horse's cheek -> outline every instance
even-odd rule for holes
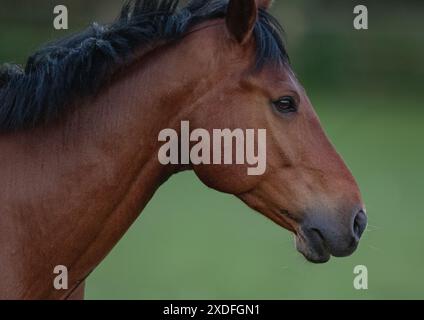
[[[257,184],[259,177],[257,176],[249,176],[247,173],[247,166],[241,165],[200,165],[193,168],[196,174],[203,183],[207,186],[218,191],[231,194],[240,194],[249,191]]]

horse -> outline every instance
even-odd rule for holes
[[[7,63],[0,70],[0,269],[0,299],[83,299],[85,280],[127,231],[160,186],[179,171],[192,170],[207,187],[235,196],[261,214],[293,233],[297,250],[310,262],[323,263],[334,257],[349,256],[355,251],[366,224],[367,216],[358,185],[350,171],[327,137],[307,95],[292,69],[286,47],[282,27],[269,11],[271,0],[194,0],[184,5],[177,0],[129,0],[114,23],[106,25],[94,24],[84,31],[45,45],[29,58],[24,68]],[[263,175],[246,175],[247,164],[160,164],[157,151],[162,147],[157,135],[163,128],[179,131],[182,121],[189,121],[191,129],[202,128],[210,132],[216,128],[267,129],[266,170]],[[58,291],[53,284],[55,266],[67,266],[68,286]]]

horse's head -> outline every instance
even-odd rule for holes
[[[220,191],[235,194],[247,204],[295,234],[297,249],[311,262],[325,262],[332,256],[346,256],[353,253],[365,228],[367,219],[358,187],[351,173],[326,136],[305,91],[297,80],[288,63],[273,64],[266,61],[259,70],[251,67],[257,62],[260,28],[259,21],[270,1],[238,0],[231,0],[227,11],[226,30],[219,44],[225,43],[216,56],[216,64],[222,67],[219,80],[202,101],[202,107],[198,109],[194,119],[196,127],[206,128],[210,131],[214,128],[267,129],[266,151],[267,155],[266,170],[263,175],[253,176],[247,175],[247,165],[202,165],[193,167],[196,173],[205,184]],[[278,51],[283,48],[270,48]]]

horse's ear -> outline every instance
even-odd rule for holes
[[[258,9],[257,4],[255,0],[230,0],[227,11],[226,20],[226,24],[228,29],[230,33],[239,43],[244,44],[251,36],[257,20],[258,16]]]

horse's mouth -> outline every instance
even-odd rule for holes
[[[301,227],[302,221],[294,216],[286,210],[280,210],[280,216],[283,216],[285,221],[291,226],[294,226],[290,228],[285,227],[290,230],[295,234],[296,248],[307,260],[313,263],[324,263],[328,261],[331,256],[330,251],[321,232],[317,229],[305,229]]]
[[[310,229],[302,228],[302,221],[290,213],[286,210],[280,210],[278,216],[283,218],[284,223],[280,222],[280,225],[291,231],[295,234],[296,245],[296,249],[309,261],[313,263],[325,263],[330,259],[331,255],[324,238],[320,231],[314,228]]]
[[[298,230],[295,237],[296,241],[296,249],[309,261],[313,263],[323,263],[328,262],[331,256],[330,251],[320,231],[316,229],[311,229],[306,231],[304,230]]]

